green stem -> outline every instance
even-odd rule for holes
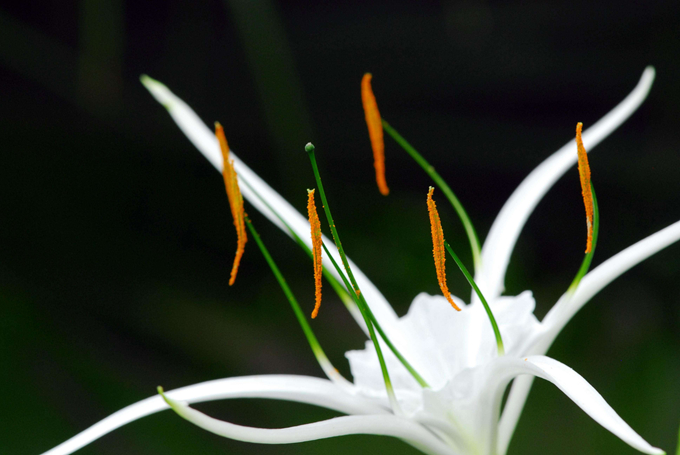
[[[337,372],[325,354],[311,328],[305,316],[281,272],[268,251],[247,215],[245,215],[245,222],[251,234],[271,269],[290,304],[316,358],[321,366],[329,377],[334,376]]]
[[[472,252],[475,271],[479,272],[481,265],[481,247],[475,230],[471,221],[461,203],[447,184],[443,179],[428,162],[424,159],[422,155],[418,152],[393,128],[383,119],[382,121],[383,129],[413,158],[438,186],[452,205],[462,222],[470,243]]]
[[[315,147],[310,142],[305,146],[305,150],[308,154],[319,191],[325,213],[332,235],[353,289],[356,294],[360,294],[360,289],[352,272],[345,253],[328,204],[315,157]],[[400,412],[400,408],[398,404],[380,345],[376,336],[374,327],[366,309],[362,303],[359,307],[369,332],[370,337],[376,350],[383,376],[388,397],[395,413]]]
[[[412,366],[400,352],[392,343],[381,327],[379,323],[370,309],[363,295],[358,296],[354,293],[356,305],[358,306],[362,304],[368,309],[369,316],[378,333],[396,357],[400,360],[403,365],[420,385],[425,388],[429,388],[430,386],[425,380]],[[351,292],[351,285],[340,267],[334,259],[325,245],[322,245],[326,253],[345,285],[347,290]],[[357,301],[361,298],[361,302]]]
[[[480,290],[476,284],[472,276],[460,260],[451,247],[448,242],[444,242],[446,249],[454,260],[480,299],[490,320],[494,333],[496,341],[498,354],[500,356],[504,355],[504,347],[500,332],[497,323],[488,303]]]
[[[590,252],[586,254],[578,271],[567,292],[573,294],[577,288],[581,280],[588,271],[592,261],[598,239],[599,227],[599,210],[594,188],[591,181],[591,189],[593,201],[593,227],[591,248]]]

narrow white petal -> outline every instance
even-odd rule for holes
[[[651,446],[643,439],[616,413],[596,390],[582,377],[571,368],[553,359],[543,356],[531,356],[524,359],[504,357],[498,360],[495,366],[496,373],[494,377],[495,384],[504,388],[508,380],[516,376],[526,374],[539,377],[552,382],[576,404],[598,423],[635,449],[648,454],[665,454],[662,450]],[[504,454],[504,450],[499,447],[499,452]]]
[[[272,210],[276,210],[279,216],[284,219],[294,232],[311,247],[310,228],[308,220],[292,206],[230,151],[230,157],[234,159],[235,169],[241,183],[241,192],[247,201],[287,234],[287,230]],[[194,145],[218,171],[222,171],[223,164],[219,145],[214,134],[188,105],[175,95],[163,84],[146,76],[142,76],[141,81],[159,103],[163,105],[181,130]],[[396,313],[378,290],[358,268],[355,264],[350,261],[352,270],[364,296],[369,304],[374,314],[395,345],[400,346],[405,344],[392,328],[397,319]],[[324,237],[324,242],[339,264],[340,258],[334,243]],[[336,278],[340,279],[329,260],[324,258],[324,265]],[[366,333],[365,325],[359,314],[354,314],[356,320]],[[303,187],[301,191],[301,197],[307,198]],[[300,153],[305,153],[301,144]],[[265,204],[257,195],[264,198]]]
[[[501,210],[490,230],[482,250],[482,267],[476,278],[477,283],[487,299],[491,300],[503,292],[505,274],[513,248],[524,225],[535,207],[549,189],[577,160],[576,143],[571,139],[568,143],[544,161],[528,175],[510,197]],[[640,105],[648,94],[655,76],[654,68],[650,66],[645,69],[639,82],[632,92],[610,112],[583,133],[583,140],[585,147],[589,152],[628,118]],[[477,300],[473,292],[473,301]]]
[[[542,322],[544,333],[540,336],[538,341],[530,350],[530,354],[545,354],[561,330],[578,311],[597,293],[615,279],[637,264],[680,239],[680,221],[679,221],[632,245],[604,262],[585,276],[582,280],[574,294],[564,294],[548,313]],[[499,454],[503,455],[506,451],[532,385],[532,378],[525,377],[514,380],[503,413],[499,428]]]
[[[513,382],[500,419],[498,433],[498,455],[505,455],[529,393],[533,384],[534,376],[524,375],[515,378]]]
[[[369,434],[395,437],[406,440],[415,444],[431,454],[454,455],[453,451],[434,435],[423,427],[411,420],[389,414],[385,415],[350,416],[338,417],[314,423],[279,429],[267,429],[250,427],[238,425],[212,418],[190,407],[184,403],[168,399],[171,406],[181,417],[198,426],[215,434],[232,439],[246,442],[266,444],[289,444],[355,434]]]
[[[564,294],[548,313],[542,322],[544,333],[540,336],[538,341],[530,350],[530,354],[545,354],[561,330],[578,311],[595,295],[612,281],[640,262],[675,242],[680,240],[680,221],[679,221],[631,246],[604,262],[585,276],[574,294]],[[506,451],[532,385],[533,379],[528,377],[521,377],[514,381],[507,399],[499,427],[499,454],[503,455]]]
[[[234,398],[266,398],[293,401],[315,405],[350,414],[374,414],[387,412],[384,408],[363,399],[343,393],[328,380],[310,377],[287,375],[266,375],[229,378],[205,382],[169,391],[165,394],[174,399],[192,403]],[[118,411],[56,447],[44,453],[44,455],[63,455],[70,454],[106,434],[128,423],[162,410],[168,409],[167,405],[158,394],[124,408]]]
[[[680,221],[671,225],[632,245],[610,258],[588,273],[582,280],[573,295],[564,294],[548,313],[544,319],[543,324],[549,332],[546,336],[549,340],[545,350],[549,347],[555,337],[569,320],[595,295],[608,284],[634,266],[680,239]]]

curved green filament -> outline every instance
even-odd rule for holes
[[[360,289],[352,272],[341,242],[339,235],[332,217],[319,172],[315,157],[315,147],[309,142],[305,147],[305,151],[308,153],[326,217],[343,264],[355,294],[360,294]],[[370,337],[374,345],[378,357],[384,380],[387,394],[392,408],[395,413],[401,413],[400,407],[397,401],[386,364],[378,340],[376,336],[374,327],[367,310],[360,299],[360,303],[359,307],[369,332]]]
[[[246,214],[245,219],[245,223],[276,278],[286,297],[289,301],[297,319],[302,329],[319,364],[329,377],[340,374],[333,367],[320,345],[298,303],[280,271],[261,239],[248,216]]]
[[[354,294],[357,305],[363,304],[367,310],[372,323],[385,343],[418,383],[425,388],[430,388],[429,384],[422,377],[403,356],[394,345],[382,329],[379,323],[370,309],[363,295],[357,296],[355,292]],[[346,286],[347,290],[351,290],[351,285],[345,275],[324,244],[322,244],[325,251],[330,260]],[[361,303],[357,302],[361,298]]]
[[[472,252],[475,272],[479,272],[481,265],[481,247],[475,230],[468,216],[461,203],[450,188],[443,179],[427,161],[393,128],[383,119],[382,121],[383,129],[413,158],[438,186],[452,205],[462,222],[470,243]]]
[[[573,294],[577,288],[581,280],[588,271],[592,261],[597,242],[599,229],[599,210],[594,188],[591,181],[591,188],[593,203],[593,219],[592,242],[590,252],[586,254],[580,267],[575,277],[567,291],[568,293]]]
[[[500,356],[504,355],[504,347],[499,328],[488,303],[480,290],[476,284],[472,276],[460,260],[451,247],[448,242],[444,242],[445,247],[460,269],[480,299],[490,320],[494,333],[496,341],[498,355]]]

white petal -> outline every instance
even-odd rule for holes
[[[671,225],[632,245],[610,258],[588,273],[582,280],[572,296],[566,294],[553,306],[544,319],[543,324],[549,331],[546,351],[554,338],[564,326],[580,309],[586,303],[597,293],[612,281],[637,264],[680,239],[680,221]]]
[[[235,169],[241,183],[241,192],[248,201],[272,222],[288,234],[287,230],[272,210],[276,211],[296,233],[301,238],[311,247],[310,227],[306,218],[301,214],[247,166],[231,151],[229,156],[234,159]],[[194,111],[163,84],[143,75],[141,81],[159,103],[163,105],[185,135],[220,173],[223,165],[220,149],[214,134],[200,119]],[[396,313],[378,290],[358,268],[355,264],[350,261],[353,272],[363,294],[377,319],[394,344],[403,349],[399,336],[392,328],[397,319]],[[324,242],[339,264],[340,258],[334,244],[324,237]],[[324,265],[336,278],[340,279],[329,260],[324,257]],[[364,322],[359,314],[353,314],[359,325],[366,331]],[[306,199],[305,187],[301,188],[301,194]],[[265,203],[257,197],[258,193],[264,199]],[[304,153],[301,145],[300,153]]]
[[[449,447],[422,426],[410,420],[392,415],[344,416],[309,424],[280,429],[270,429],[256,428],[238,425],[215,419],[189,407],[183,403],[169,400],[172,407],[179,415],[194,424],[206,430],[221,436],[245,442],[268,444],[289,444],[354,434],[369,434],[395,437],[406,440],[424,449],[427,453],[447,455],[455,455]]]
[[[528,175],[510,197],[501,210],[490,230],[482,250],[482,267],[476,278],[477,283],[488,300],[493,299],[503,291],[505,273],[513,248],[520,233],[530,214],[548,190],[577,160],[576,143],[571,139],[568,143],[544,161]],[[637,109],[647,96],[655,76],[655,70],[651,66],[646,68],[639,82],[633,91],[610,112],[583,133],[583,141],[586,149],[590,153],[593,148],[619,126]],[[473,293],[473,302],[477,299]]]
[[[169,391],[166,395],[175,399],[193,403],[233,398],[267,398],[294,401],[324,407],[348,414],[368,414],[387,413],[384,408],[357,397],[343,393],[328,380],[310,377],[287,375],[268,375],[229,378],[205,382]],[[117,428],[138,419],[168,408],[167,405],[159,395],[155,395],[118,411],[56,447],[44,453],[44,455],[65,455],[73,452]]]
[[[442,295],[432,296],[421,292],[413,301],[406,315],[399,319],[396,327],[409,342],[409,346],[414,355],[408,359],[416,370],[428,383],[433,390],[439,389],[463,370],[486,364],[498,356],[495,338],[488,316],[481,306],[473,307],[452,296],[455,302],[463,309],[459,312],[455,311]],[[535,341],[536,336],[542,334],[542,327],[534,315],[535,302],[530,291],[526,291],[517,296],[510,297],[502,296],[489,303],[501,331],[506,353],[520,355]],[[349,351],[345,354],[349,361],[354,383],[360,393],[373,397],[386,397],[383,377],[375,350],[369,340],[364,350]],[[406,412],[415,407],[410,401],[413,393],[420,402],[422,389],[395,357],[388,352],[385,357],[395,391]]]
[[[498,360],[494,368],[497,372],[494,376],[494,380],[498,386],[504,388],[510,378],[524,374],[540,377],[553,383],[583,410],[597,422],[635,449],[648,454],[665,454],[662,450],[651,446],[643,439],[612,409],[598,392],[582,377],[571,368],[553,359],[543,356],[531,356],[524,359],[506,357]]]
[[[573,295],[564,294],[548,313],[542,322],[544,332],[537,343],[528,351],[533,354],[543,354],[547,352],[555,338],[572,317],[596,294],[612,281],[635,265],[680,239],[680,221],[679,221],[631,246],[612,257],[593,270],[584,277]],[[511,438],[533,382],[532,378],[522,376],[514,381],[504,409],[499,429],[499,454],[504,455]]]
[[[498,455],[505,455],[520,416],[533,383],[534,376],[523,375],[514,379],[500,419],[498,433]]]
[[[680,221],[633,245],[607,260],[584,277],[574,295],[564,294],[547,314],[543,321],[545,332],[538,343],[531,348],[531,353],[545,354],[558,334],[571,318],[598,292],[615,279],[633,266],[671,244],[680,239]],[[524,378],[514,382],[508,398],[501,423],[501,431],[506,433],[508,443],[531,386],[531,381]]]

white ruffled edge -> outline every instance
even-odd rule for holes
[[[169,391],[165,394],[173,399],[191,403],[238,398],[263,398],[293,401],[323,407],[348,414],[388,414],[385,408],[362,398],[344,393],[328,380],[313,377],[290,375],[260,375],[221,379],[201,383]],[[42,455],[67,455],[120,427],[141,418],[169,408],[160,395],[156,395],[121,409],[61,444],[46,452]]]
[[[528,175],[508,199],[493,223],[482,249],[482,266],[475,278],[478,285],[487,299],[492,300],[503,292],[505,274],[510,258],[518,237],[528,218],[538,203],[555,182],[578,160],[575,141],[571,140],[545,160]],[[611,111],[583,133],[582,137],[585,148],[589,152],[634,113],[648,95],[655,77],[655,69],[649,65],[644,71],[638,83],[631,93]],[[478,297],[473,293],[471,301],[476,302]]]

